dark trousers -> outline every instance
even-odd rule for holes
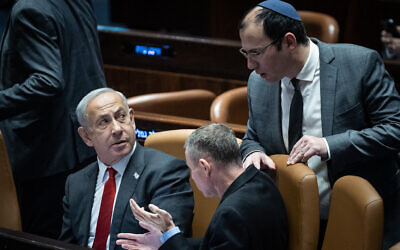
[[[63,210],[62,203],[62,199],[64,195],[65,183],[67,177],[70,172],[64,172],[64,173],[32,180],[25,181],[18,183],[16,180],[16,185],[20,208],[23,232],[26,232],[38,235],[57,239],[61,231]]]
[[[317,249],[320,250],[322,249],[322,245],[323,243],[324,237],[326,230],[327,224],[327,220],[320,219],[320,223],[319,234],[318,244]]]

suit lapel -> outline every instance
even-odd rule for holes
[[[129,207],[129,200],[133,195],[136,189],[137,184],[145,166],[144,155],[144,150],[142,146],[137,143],[135,151],[128,163],[122,178],[114,208],[113,218],[110,230],[110,249],[114,249],[115,245],[116,238],[116,234],[120,232],[122,222],[125,216],[125,213],[129,212],[130,214],[130,209],[126,209]]]
[[[255,117],[263,117],[257,119],[262,119],[257,132],[262,135],[258,137],[262,140],[262,145],[266,151],[272,154],[278,153],[287,152],[284,143],[282,132],[282,119],[281,96],[281,86],[280,82],[268,82],[253,71],[252,76],[254,79],[252,84],[254,84],[253,93],[250,93],[254,101],[260,105],[253,105],[253,112]]]
[[[335,96],[337,80],[337,67],[336,67],[330,63],[335,59],[332,49],[328,47],[324,44],[317,40],[312,40],[317,44],[319,48],[320,64],[320,71],[321,109],[322,128],[323,136],[327,136],[332,134],[333,118],[335,103]]]
[[[93,165],[89,166],[88,165],[89,170],[85,173],[83,182],[78,185],[81,187],[82,193],[82,206],[83,210],[82,219],[83,223],[81,224],[82,228],[81,230],[85,233],[85,244],[86,246],[89,238],[90,225],[91,217],[91,212],[94,200],[94,196],[96,185],[97,177],[99,169],[97,163],[93,163]]]
[[[279,112],[273,112],[274,116],[275,117],[272,117],[273,121],[273,125],[275,128],[271,131],[276,131],[279,136],[273,136],[273,135],[269,138],[276,138],[277,141],[273,142],[273,143],[279,147],[278,152],[285,152],[288,154],[287,150],[286,150],[283,138],[282,129],[282,118],[281,97],[281,82],[274,84],[272,84],[273,88],[272,95],[273,93],[273,98],[270,99],[272,103],[271,102],[271,106],[274,108],[271,110],[276,110]]]

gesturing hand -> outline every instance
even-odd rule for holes
[[[167,231],[175,226],[173,222],[172,217],[167,211],[163,210],[152,204],[149,205],[149,209],[154,213],[147,212],[143,207],[139,207],[136,202],[132,199],[130,199],[130,207],[135,218],[140,222],[144,222],[152,227],[162,232],[162,233]]]
[[[160,238],[162,234],[159,230],[146,223],[147,222],[140,221],[139,223],[141,227],[148,230],[149,232],[143,234],[121,233],[117,234],[119,239],[116,242],[117,245],[121,245],[122,248],[131,250],[135,249],[148,250],[155,250],[159,248],[162,244]]]

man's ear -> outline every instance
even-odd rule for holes
[[[212,168],[212,163],[207,160],[203,158],[199,159],[199,164],[203,171],[205,171],[205,174],[208,178],[211,174]]]
[[[285,34],[283,38],[283,45],[288,47],[292,49],[297,47],[297,40],[294,34],[290,32],[289,32]]]
[[[134,117],[134,109],[133,108],[129,108],[129,111],[130,119],[133,125],[134,129],[136,129],[136,127]]]
[[[93,147],[93,144],[88,133],[84,127],[80,126],[78,129],[78,132],[80,136],[87,146],[92,147]]]

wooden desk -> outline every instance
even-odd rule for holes
[[[52,239],[31,234],[23,232],[0,228],[0,249],[21,250],[34,250],[53,249],[62,250],[66,249],[75,250],[86,250],[90,248],[88,248],[76,245],[70,244],[60,241]]]

